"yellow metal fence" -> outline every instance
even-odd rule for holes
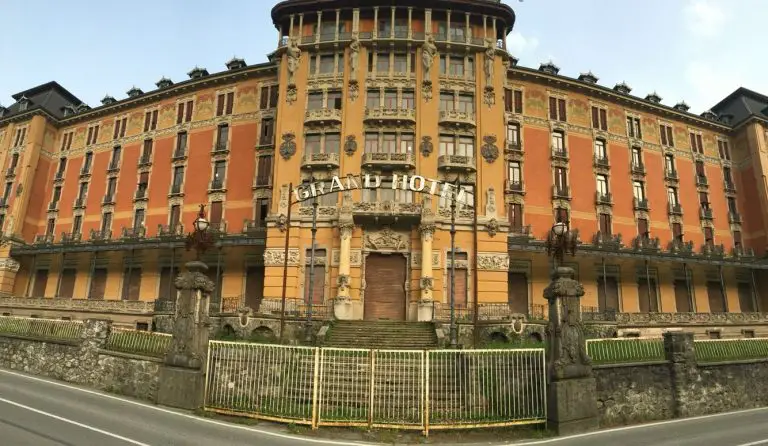
[[[212,341],[209,347],[205,402],[207,410],[312,426],[363,426],[422,430],[426,433],[431,429],[472,428],[545,422],[546,418],[546,367],[543,349],[497,350],[447,350],[415,351],[318,348]]]
[[[83,325],[81,321],[60,320],[31,318],[7,316],[0,316],[0,334],[30,337],[49,340],[64,341],[78,341],[82,335]]]

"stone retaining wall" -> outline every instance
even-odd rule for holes
[[[161,360],[107,351],[103,349],[110,327],[110,322],[101,320],[85,320],[83,333],[80,339],[75,341],[53,341],[41,339],[5,336],[0,335],[0,367],[77,384],[147,400],[154,401],[157,390]]]

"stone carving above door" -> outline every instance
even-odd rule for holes
[[[369,232],[365,236],[365,247],[367,250],[378,251],[383,251],[404,252],[409,250],[409,239],[407,235],[396,232],[386,225],[382,230]]]

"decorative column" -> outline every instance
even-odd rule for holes
[[[555,267],[552,276],[552,281],[544,291],[544,296],[549,302],[549,323],[548,330],[549,340],[547,356],[549,377],[547,394],[548,414],[548,428],[560,435],[569,435],[597,429],[598,425],[596,395],[596,382],[592,374],[591,360],[587,354],[583,326],[581,320],[580,299],[585,293],[583,286],[574,279],[575,273],[572,267]]]
[[[340,248],[339,267],[337,283],[338,287],[337,295],[334,301],[334,317],[338,320],[350,320],[353,318],[352,305],[350,295],[350,285],[351,241],[354,229],[354,223],[352,213],[352,200],[350,191],[345,191],[343,195],[342,206],[339,214]]]
[[[210,322],[208,313],[210,296],[214,289],[214,284],[206,275],[208,268],[203,262],[196,260],[185,264],[187,271],[180,274],[174,282],[178,291],[176,301],[176,312],[174,317],[173,336],[160,373],[157,404],[190,410],[198,409],[204,405],[203,396]]]
[[[422,246],[421,253],[421,277],[420,282],[421,296],[418,305],[418,321],[423,322],[432,321],[434,314],[434,302],[433,293],[434,281],[432,273],[432,246],[435,229],[434,216],[431,207],[431,199],[425,195],[422,204],[422,213],[420,229]]]

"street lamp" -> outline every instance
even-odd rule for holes
[[[565,254],[569,253],[573,256],[575,256],[577,245],[578,235],[578,231],[571,231],[569,227],[569,223],[560,221],[555,223],[552,227],[546,241],[546,246],[548,255],[552,256],[555,270],[564,263]]]
[[[205,205],[201,204],[197,218],[194,220],[193,225],[194,231],[188,234],[186,240],[186,250],[194,249],[196,252],[196,260],[200,261],[202,255],[215,244],[214,236],[208,230],[211,223],[206,219],[205,210]]]
[[[309,282],[307,312],[307,318],[305,330],[305,340],[308,344],[312,342],[313,338],[312,319],[314,289],[315,267],[316,243],[318,202],[317,197],[315,196],[312,203],[313,208],[311,232],[311,241],[310,264]],[[314,182],[314,178],[312,178],[311,182]]]

